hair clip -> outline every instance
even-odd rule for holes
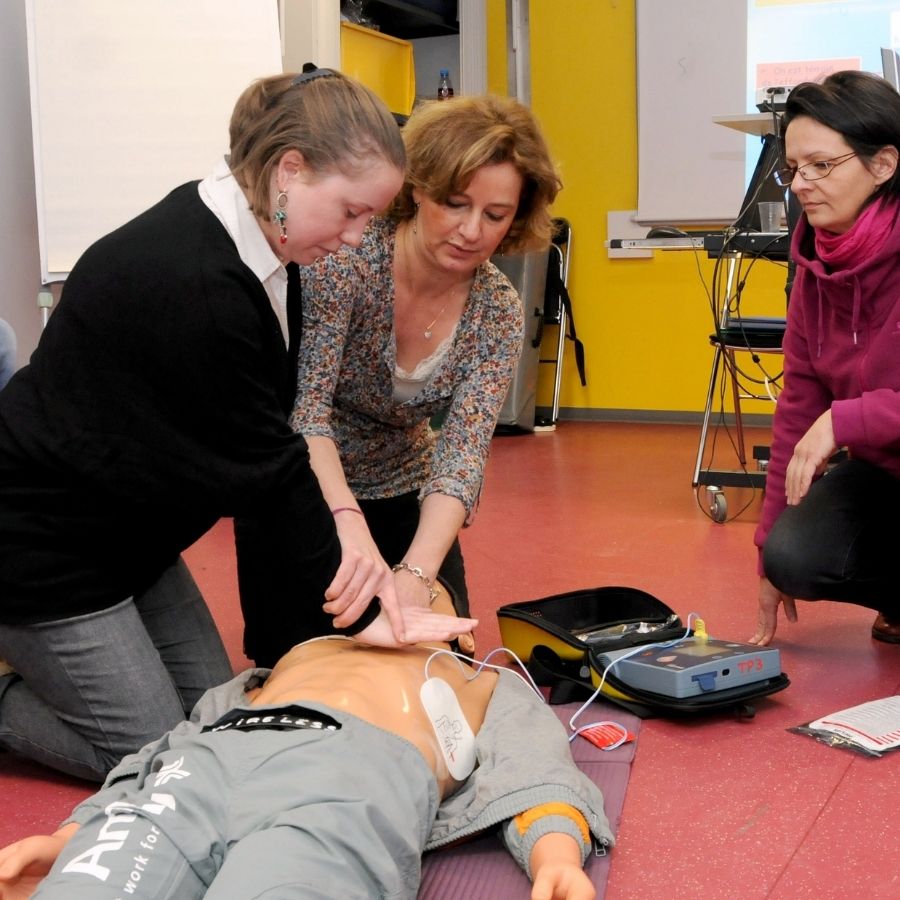
[[[308,83],[319,78],[332,77],[338,75],[334,70],[327,68],[320,68],[316,67],[306,68],[312,64],[308,63],[304,65],[304,71],[296,76],[291,82],[291,86],[295,86]]]

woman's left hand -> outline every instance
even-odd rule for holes
[[[401,609],[404,637],[399,641],[383,611],[370,625],[353,636],[354,640],[376,646],[396,648],[411,644],[440,641],[449,642],[472,631],[478,624],[477,620],[441,614],[428,609],[414,607]]]
[[[394,586],[400,609],[411,608],[429,609],[431,605],[431,590],[425,582],[405,569],[399,569],[393,572],[394,578]]]
[[[814,478],[822,473],[831,457],[837,449],[832,424],[832,416],[830,408],[817,419],[795,446],[793,455],[787,467],[785,479],[785,491],[788,505],[798,505],[809,489]]]
[[[406,616],[408,612],[416,609],[427,610],[430,605],[430,590],[426,584],[405,570],[395,571],[395,587],[402,615]],[[474,625],[452,636],[458,640],[459,647],[462,652],[471,656],[475,651],[475,641],[472,632]],[[417,640],[441,640],[445,638],[420,638]],[[472,622],[476,620],[460,620]],[[443,589],[437,586],[439,592]],[[448,636],[447,640],[453,639]]]

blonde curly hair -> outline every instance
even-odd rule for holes
[[[465,190],[477,171],[487,165],[510,162],[522,176],[523,184],[519,205],[510,228],[500,248],[503,253],[546,248],[552,237],[552,219],[549,209],[562,185],[536,119],[529,109],[515,99],[489,95],[455,97],[444,101],[431,101],[416,109],[402,130],[407,157],[407,170],[404,184],[388,211],[388,216],[396,221],[412,219],[416,208],[412,193],[417,189],[436,202],[444,203],[453,195]]]

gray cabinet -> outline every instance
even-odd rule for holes
[[[521,254],[495,256],[491,260],[509,279],[517,291],[522,302],[524,314],[524,337],[521,357],[498,421],[498,425],[514,427],[530,431],[534,430],[537,383],[549,252],[545,250]]]

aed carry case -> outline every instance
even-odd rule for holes
[[[538,684],[550,687],[549,703],[563,703],[586,698],[600,687],[603,698],[643,718],[730,710],[743,717],[753,717],[755,710],[750,701],[783,690],[791,682],[781,670],[779,650],[713,639],[690,632],[671,608],[649,593],[632,587],[607,586],[574,591],[534,600],[504,605],[497,610],[502,644],[523,660]],[[646,653],[637,649],[648,644]]]

